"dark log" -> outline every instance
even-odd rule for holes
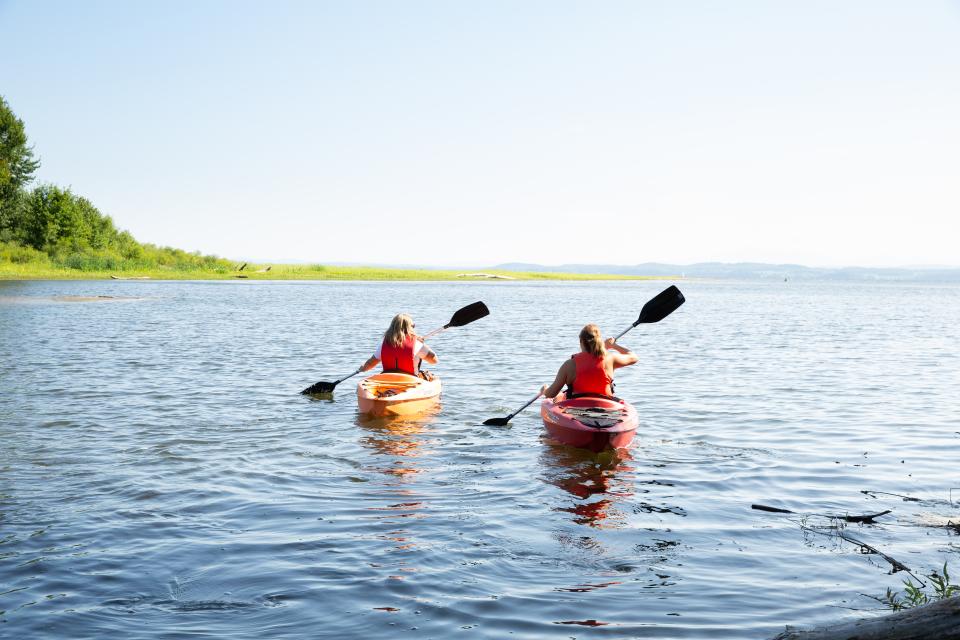
[[[776,636],[771,640],[960,640],[960,595],[926,605],[875,618],[866,619],[810,630],[796,630],[789,626],[784,632]]]
[[[753,504],[750,508],[758,510],[775,513],[791,514],[805,516],[815,516],[842,520],[853,523],[876,524],[873,519],[891,513],[891,509],[872,514],[856,515],[823,514],[815,513],[800,513],[785,509],[758,504]]]

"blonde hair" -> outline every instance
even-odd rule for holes
[[[400,347],[408,336],[413,335],[414,323],[409,315],[401,313],[396,315],[392,320],[389,327],[384,335],[384,341],[395,347]]]
[[[584,326],[579,335],[580,344],[583,351],[595,356],[600,357],[604,356],[606,352],[599,327],[595,324],[591,323]]]

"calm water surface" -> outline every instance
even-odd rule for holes
[[[919,577],[947,561],[960,574],[959,538],[940,523],[960,519],[960,288],[956,286],[680,282],[689,302],[660,324],[639,327],[622,340],[640,354],[642,362],[618,375],[618,393],[637,405],[644,422],[630,454],[593,456],[547,442],[535,406],[501,429],[480,424],[519,408],[576,348],[577,330],[590,320],[615,334],[635,320],[643,303],[669,283],[508,283],[0,282],[0,637],[21,638],[505,638],[765,638],[792,624],[822,623],[872,614],[880,606],[868,597],[903,585],[888,562],[830,534],[830,519],[805,514],[893,512],[872,525],[848,524],[844,532],[907,564]],[[440,412],[419,421],[391,422],[358,417],[352,381],[341,384],[331,402],[297,395],[309,383],[344,376],[369,356],[393,313],[411,311],[421,332],[445,324],[454,309],[484,299],[493,315],[433,339],[445,392]],[[782,507],[802,515],[780,515],[751,510],[752,502]]]

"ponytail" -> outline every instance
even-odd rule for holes
[[[596,324],[591,323],[583,327],[579,335],[580,344],[583,351],[597,357],[603,357],[606,353],[606,351],[599,328]]]

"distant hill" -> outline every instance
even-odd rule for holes
[[[809,281],[824,280],[912,282],[960,282],[960,268],[939,267],[935,268],[912,267],[892,268],[845,267],[839,268],[821,268],[792,264],[730,263],[707,262],[687,265],[656,263],[645,263],[634,265],[605,265],[567,264],[552,266],[527,263],[508,263],[497,265],[493,269],[525,271],[633,275],[676,276],[692,277],[696,278],[790,280]]]

